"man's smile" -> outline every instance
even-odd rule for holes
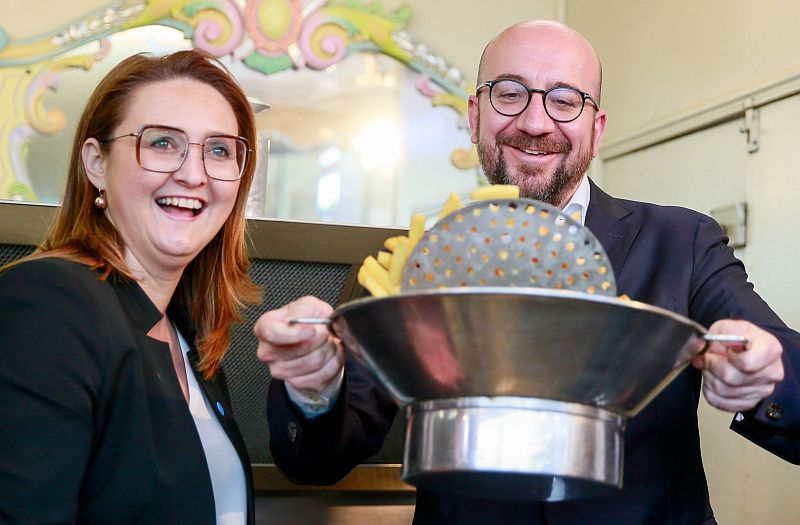
[[[553,153],[548,151],[535,150],[521,149],[522,152],[532,155],[540,156],[545,155],[549,155]]]

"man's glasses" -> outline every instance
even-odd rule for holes
[[[208,137],[201,143],[191,142],[183,130],[166,126],[144,125],[136,132],[99,141],[104,144],[125,137],[137,137],[136,145],[137,161],[142,168],[149,171],[167,173],[178,171],[188,155],[189,145],[201,146],[204,167],[207,175],[215,179],[229,181],[238,180],[242,175],[247,162],[249,150],[247,139],[241,137],[226,135],[213,135]]]
[[[563,123],[573,121],[581,115],[587,98],[598,108],[600,107],[589,94],[570,87],[555,87],[547,90],[530,88],[518,81],[510,79],[500,79],[485,82],[477,87],[476,95],[484,88],[489,88],[489,96],[492,107],[500,114],[506,116],[515,116],[524,112],[530,103],[533,93],[538,93],[542,94],[543,105],[548,116],[555,121]]]

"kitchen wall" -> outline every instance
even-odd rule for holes
[[[800,255],[794,232],[796,200],[800,192],[800,98],[797,80],[800,76],[800,42],[794,25],[800,14],[800,3],[787,1],[748,2],[743,0],[662,2],[627,0],[604,1],[566,0],[566,20],[593,42],[604,64],[603,102],[609,114],[609,128],[601,151],[604,188],[615,195],[665,204],[683,205],[706,213],[717,206],[746,201],[748,209],[747,246],[737,251],[759,293],[792,327],[800,328],[800,276],[794,267]],[[729,430],[730,416],[703,403],[700,410],[702,447],[715,512],[721,525],[795,524],[800,522],[800,502],[795,493],[800,481],[800,469],[769,454]],[[758,151],[748,152],[747,136],[740,132],[748,99],[758,107]]]

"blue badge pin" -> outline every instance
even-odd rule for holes
[[[216,404],[216,407],[220,415],[224,416],[225,414],[225,412],[222,404],[218,401]]]

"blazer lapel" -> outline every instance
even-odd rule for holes
[[[213,413],[232,442],[246,470],[251,466],[244,441],[233,419],[229,396],[223,373],[218,373],[208,381],[198,369],[200,357],[194,343],[197,333],[188,315],[188,311],[179,300],[173,300],[167,310],[170,317],[184,336],[190,348],[187,354],[193,373],[199,385],[209,402]]]
[[[233,418],[232,407],[224,374],[221,370],[211,380],[207,380],[199,370],[200,355],[194,344],[196,332],[186,309],[180,301],[174,299],[168,308],[168,314],[181,332],[191,348],[187,354],[193,374],[210,405],[212,411],[219,422],[223,430],[229,438],[242,464],[245,477],[245,483],[247,494],[247,524],[254,524],[254,500],[252,467],[244,440]]]
[[[622,201],[615,199],[604,192],[590,180],[590,188],[591,194],[585,224],[599,240],[607,254],[614,270],[615,276],[618,280],[629,251],[641,227],[630,209],[626,207]]]

